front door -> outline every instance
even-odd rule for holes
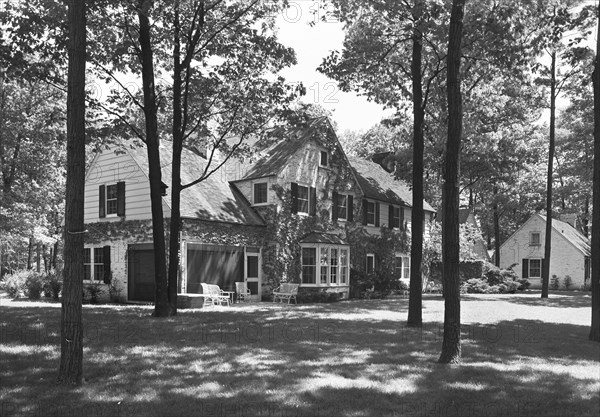
[[[246,247],[245,280],[251,293],[251,299],[254,301],[261,301],[261,279],[260,256],[260,248]]]

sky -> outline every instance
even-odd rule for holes
[[[333,119],[338,125],[340,133],[347,130],[366,131],[390,113],[381,106],[353,93],[346,93],[339,90],[336,82],[315,70],[332,50],[341,50],[344,37],[343,26],[340,22],[330,21],[325,22],[316,19],[313,12],[322,4],[321,0],[291,0],[289,8],[278,16],[277,21],[279,28],[279,41],[283,44],[296,50],[298,65],[282,71],[282,75],[290,82],[302,82],[308,91],[301,101],[318,103],[333,113]],[[591,39],[587,41],[592,48],[595,44],[597,29],[593,29]],[[583,4],[594,4],[599,0],[583,0]],[[308,24],[312,22],[317,22],[312,27]],[[561,102],[563,108],[566,104]]]
[[[346,93],[339,90],[337,83],[316,70],[324,58],[333,50],[341,50],[344,37],[343,26],[340,22],[330,21],[325,22],[319,21],[311,27],[309,23],[316,20],[311,11],[317,8],[319,1],[307,0],[295,0],[290,2],[290,7],[277,18],[279,29],[278,38],[281,43],[295,49],[298,62],[296,66],[284,70],[280,73],[290,82],[302,82],[306,89],[306,94],[301,101],[308,103],[317,103],[333,113],[333,119],[338,125],[340,133],[346,130],[365,131],[380,121],[386,113],[383,107],[353,93]]]

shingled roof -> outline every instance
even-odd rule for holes
[[[181,193],[181,218],[201,219],[201,220],[239,224],[244,225],[261,226],[265,224],[261,217],[253,210],[248,202],[236,188],[228,183],[227,179],[221,177],[221,173],[217,172],[204,181],[189,188],[184,189]],[[185,148],[182,151],[181,172],[182,185],[189,183],[201,176],[206,162],[204,158]],[[172,148],[169,142],[162,141],[160,146],[162,182],[170,186],[172,178],[171,164],[172,158]],[[127,149],[146,176],[149,172],[146,147],[134,147]],[[167,205],[171,207],[171,197],[169,192],[163,198]]]
[[[360,187],[366,197],[408,207],[412,207],[412,192],[406,183],[400,180],[396,180],[393,176],[382,168],[379,164],[366,160],[354,157],[348,157],[350,163],[353,168]],[[436,211],[425,201],[423,201],[423,209],[432,212]]]
[[[591,246],[589,240],[582,234],[571,225],[570,224],[556,219],[552,219],[552,226],[556,231],[560,233],[574,246],[584,254],[584,256],[591,256]],[[546,222],[547,217],[538,213],[539,216]]]
[[[308,142],[314,138],[315,133],[317,133],[316,128],[329,123],[327,117],[319,117],[309,121],[307,125],[302,127],[279,127],[273,130],[268,137],[256,143],[257,148],[265,147],[262,152],[264,156],[254,163],[247,171],[243,178],[243,180],[277,175],[287,164],[289,159],[302,147]]]

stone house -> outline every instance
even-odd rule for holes
[[[397,234],[410,235],[412,193],[405,183],[396,180],[380,166],[372,162],[346,157],[327,118],[317,118],[302,127],[274,129],[269,136],[253,145],[258,151],[252,160],[231,160],[205,181],[183,190],[181,195],[180,270],[179,293],[201,293],[200,282],[214,283],[231,290],[237,281],[245,281],[257,301],[281,280],[300,282],[302,288],[338,292],[344,297],[349,296],[350,268],[371,272],[390,265],[400,278],[408,276],[410,260],[406,244],[384,256],[365,242]],[[154,269],[147,159],[145,147],[125,143],[97,153],[87,172],[85,190],[85,220],[87,232],[85,243],[85,284],[99,284],[129,302],[149,302],[154,298]],[[182,183],[186,184],[199,177],[206,164],[206,158],[198,150],[184,149],[182,156]],[[170,197],[167,186],[171,181],[171,152],[167,142],[161,145],[162,179],[164,183],[163,210],[167,225],[170,212]],[[424,201],[426,220],[433,219],[434,209]]]
[[[591,275],[591,247],[588,239],[570,224],[556,219],[552,219],[552,239],[551,256],[549,276],[555,275],[559,278],[560,288],[564,289],[565,276],[570,276],[572,285],[569,289],[580,289],[589,284]],[[545,249],[545,237],[546,217],[537,213],[530,218],[500,246],[500,268],[513,268],[520,278],[527,278],[531,283],[531,288],[541,288],[542,267]]]

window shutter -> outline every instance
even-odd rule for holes
[[[528,278],[529,276],[529,260],[527,259],[523,259],[522,262],[522,278]]]
[[[117,185],[117,215],[120,216],[125,216],[125,182],[118,182]]]
[[[105,185],[100,185],[99,188],[99,217],[102,218],[106,217],[106,202]]]
[[[402,207],[400,207],[400,227],[402,230],[406,230],[406,228],[404,222],[404,208]]]
[[[363,224],[366,225],[367,223],[367,217],[368,219],[367,211],[368,203],[366,199],[363,199]]]
[[[353,196],[349,195],[348,198],[347,203],[348,211],[347,216],[347,220],[351,222],[353,221],[353,214],[354,210],[353,203]]]
[[[292,197],[291,205],[291,209],[292,213],[297,213],[298,211],[298,184],[293,182],[291,184],[291,199]]]
[[[394,226],[393,216],[394,214],[394,206],[391,204],[389,204],[389,214],[388,225],[391,230]]]
[[[310,213],[308,213],[312,216],[316,216],[317,212],[316,203],[317,203],[316,192],[316,188],[310,187],[310,202],[309,200],[310,208]]]
[[[379,227],[380,225],[380,203],[376,202],[375,205],[375,227]]]
[[[332,197],[332,220],[334,221],[338,219],[338,193],[334,191],[333,190]]]
[[[110,256],[111,256],[110,246],[105,246],[103,247],[104,269],[104,275],[103,280],[105,284],[110,284],[112,276],[111,271],[111,260]]]

